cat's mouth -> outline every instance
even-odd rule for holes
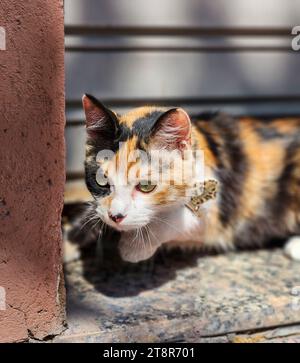
[[[120,232],[125,232],[134,231],[140,228],[146,227],[147,223],[136,225],[137,224],[123,223],[116,223],[112,221],[107,220],[106,223],[116,230]]]
[[[107,224],[111,227],[120,232],[127,232],[136,230],[144,227],[150,222],[145,220],[143,221],[139,221],[139,223],[132,223],[125,218],[121,221],[115,221],[109,217],[108,213],[106,216],[105,214],[102,218],[106,224]]]

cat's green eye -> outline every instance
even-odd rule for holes
[[[145,181],[141,181],[136,187],[136,189],[144,193],[149,193],[153,191],[156,187],[156,185],[149,183],[151,182]]]

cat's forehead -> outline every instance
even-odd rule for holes
[[[166,111],[166,109],[161,107],[149,106],[146,106],[142,107],[136,108],[130,111],[123,115],[119,116],[119,120],[120,124],[126,125],[128,128],[132,128],[134,124],[138,123],[140,121],[142,122],[154,116],[158,116]]]
[[[134,135],[125,141],[121,143],[119,148],[114,153],[111,158],[106,158],[102,160],[98,158],[98,163],[101,167],[104,172],[110,172],[113,170],[117,173],[120,171],[124,171],[124,169],[129,170],[132,166],[141,165],[140,160],[136,152],[138,149],[138,138]]]

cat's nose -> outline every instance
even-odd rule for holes
[[[120,214],[112,215],[110,212],[109,214],[109,218],[114,221],[114,222],[118,224],[119,223],[123,220],[125,219],[123,218],[127,217],[123,215],[119,213]]]

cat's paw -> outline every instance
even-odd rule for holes
[[[286,243],[284,247],[284,250],[285,254],[293,260],[298,261],[300,262],[300,236],[294,236],[296,237],[291,237]]]

